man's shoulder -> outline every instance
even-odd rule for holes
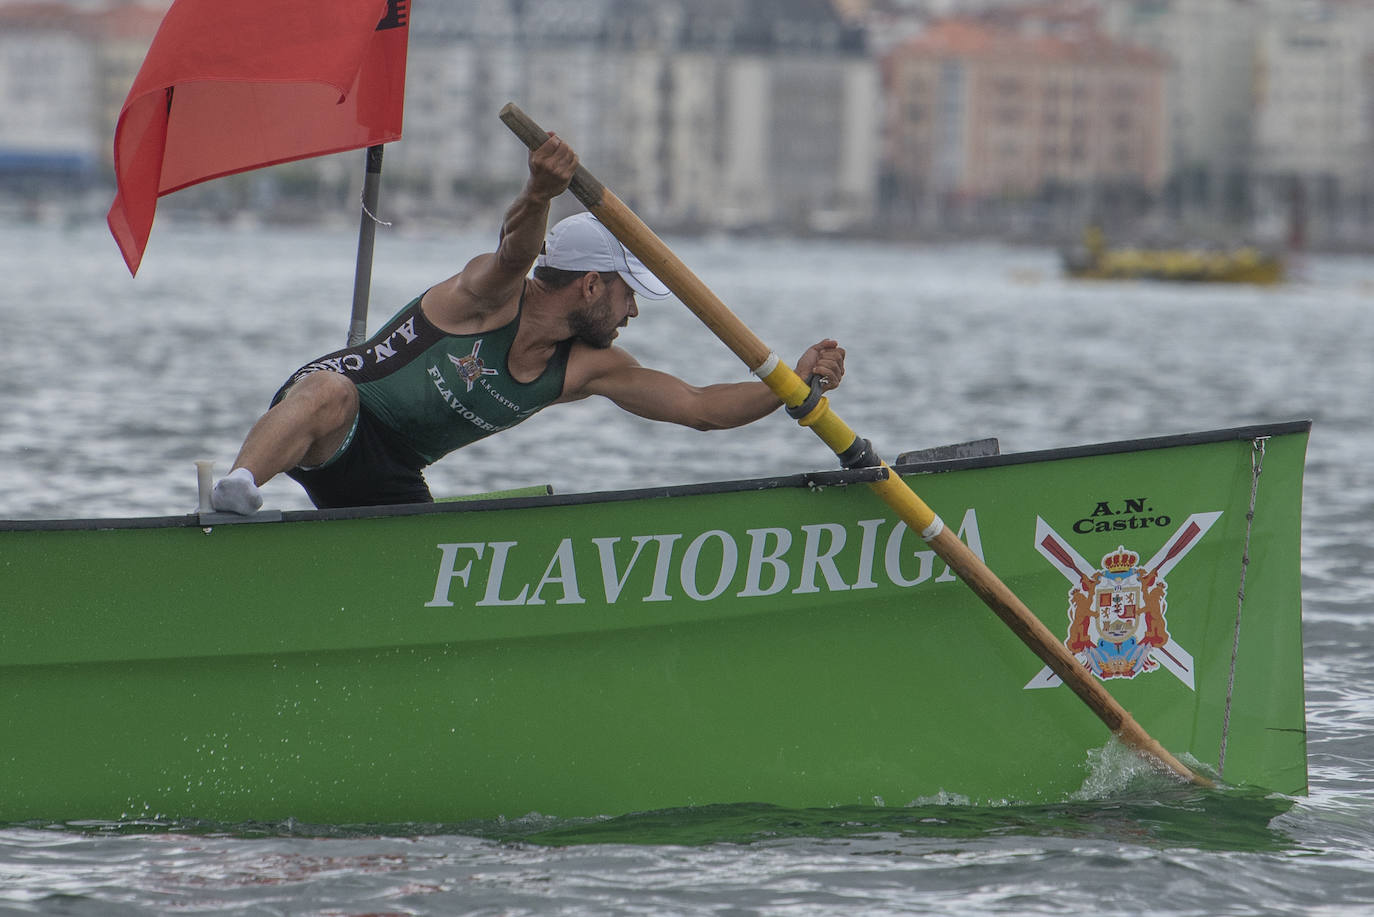
[[[421,306],[427,318],[437,326],[451,333],[471,333],[487,329],[494,319],[503,318],[507,312],[513,317],[519,306],[520,290],[518,285],[509,290],[496,290],[473,284],[466,270],[430,288],[423,296]]]
[[[575,365],[605,371],[623,367],[639,366],[637,359],[621,346],[617,345],[602,348],[594,347],[578,339],[572,339],[568,360],[570,366]]]
[[[607,380],[613,380],[618,373],[640,367],[638,361],[627,351],[616,345],[606,348],[593,347],[579,340],[572,340],[566,363],[563,401],[578,400],[592,394],[604,394],[603,385]]]

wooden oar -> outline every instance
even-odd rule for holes
[[[1153,739],[1026,606],[1011,591],[870,448],[830,409],[827,397],[820,397],[721,302],[623,202],[580,165],[570,187],[575,196],[746,364],[791,409],[801,425],[809,427],[850,467],[878,467],[886,476],[869,484],[912,530],[921,534],[938,556],[998,615],[1025,644],[1069,686],[1124,743],[1155,759],[1176,774],[1198,785],[1211,786],[1211,781],[1193,772]],[[547,142],[548,134],[511,102],[499,113],[502,120],[532,151]]]

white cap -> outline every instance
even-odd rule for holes
[[[598,220],[589,212],[582,212],[561,220],[549,233],[541,253],[536,260],[536,265],[565,270],[580,271],[617,272],[636,293],[654,300],[663,300],[671,294],[668,288]]]

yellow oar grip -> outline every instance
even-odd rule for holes
[[[812,410],[798,420],[799,424],[810,428],[838,455],[842,454],[853,445],[857,437],[854,431],[830,410],[828,399],[822,397]],[[770,355],[769,363],[777,363],[772,368],[762,367],[755,371],[788,408],[795,408],[805,403],[810,395],[810,386],[791,368],[777,359],[775,355]]]
[[[910,528],[927,539],[935,536],[942,527],[935,512],[926,504],[894,473],[889,470],[887,477],[870,485]],[[854,445],[857,435],[837,414],[830,410],[829,399],[822,397],[813,409],[798,420],[799,424],[810,428],[838,455],[842,455]],[[805,403],[810,395],[810,386],[793,370],[770,353],[769,361],[754,371],[788,407],[794,408]]]
[[[763,366],[754,369],[755,373],[779,398],[787,407],[795,407],[804,403],[809,394],[809,387],[796,372],[784,363],[775,354],[771,354]]]
[[[898,515],[910,529],[928,540],[938,535],[943,526],[935,512],[894,472],[889,469],[889,473],[885,479],[872,482],[869,485]],[[885,462],[881,467],[888,468]]]

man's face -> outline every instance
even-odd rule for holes
[[[633,291],[618,273],[600,274],[603,281],[600,295],[570,315],[569,322],[574,337],[597,349],[606,349],[612,345],[620,329],[628,324],[629,319],[639,314]]]

